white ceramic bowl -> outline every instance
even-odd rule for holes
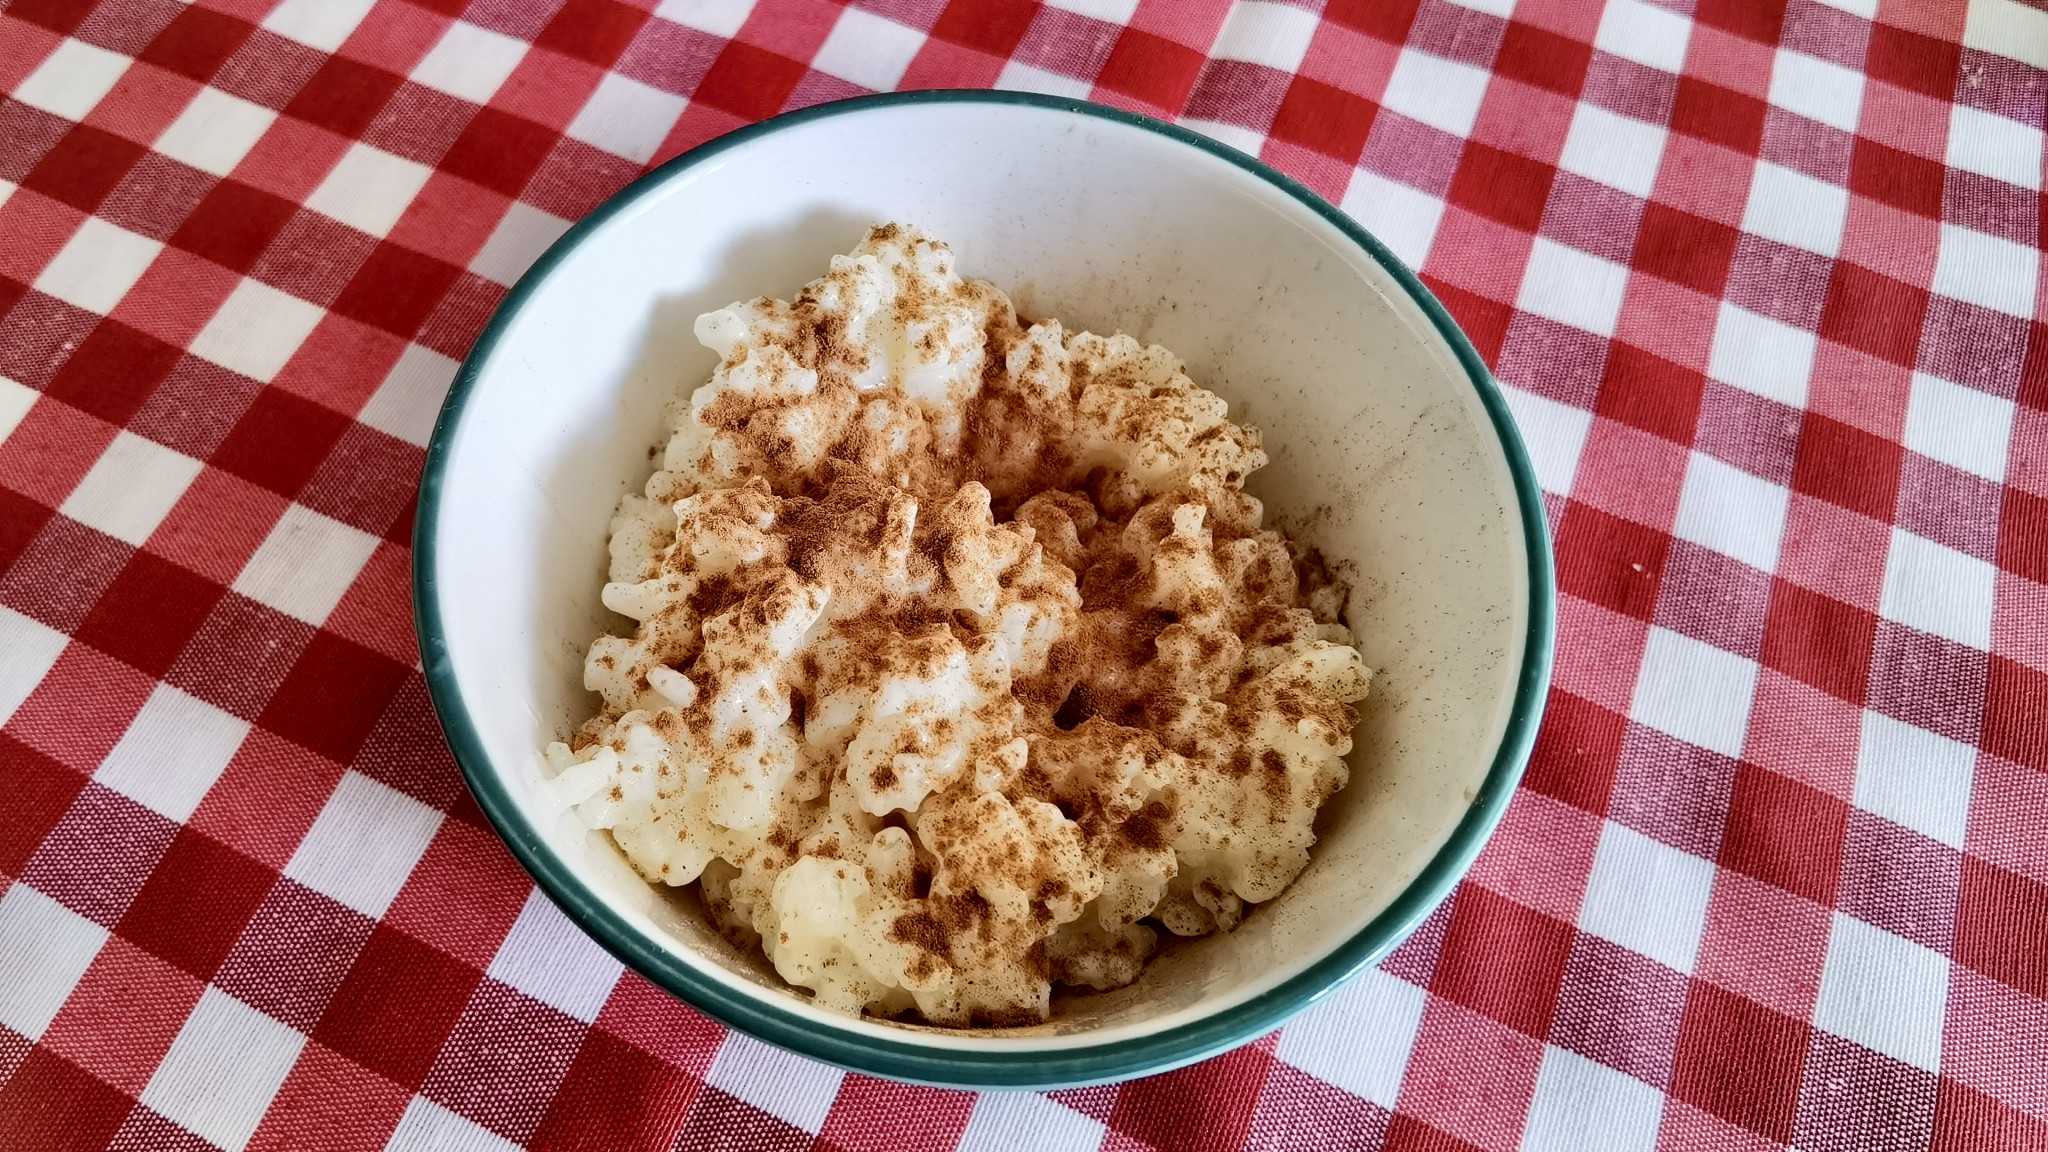
[[[1529,752],[1548,682],[1555,600],[1540,495],[1502,399],[1470,345],[1428,291],[1364,230],[1306,190],[1242,154],[1177,128],[1094,105],[1012,93],[926,92],[864,98],[788,114],[719,139],[648,174],[569,231],[512,291],[464,364],[434,434],[423,483],[414,557],[419,635],[435,704],[473,792],[512,850],[565,912],[636,970],[726,1023],[769,1042],[862,1071],[935,1084],[1051,1087],[1166,1070],[1254,1038],[1393,947],[1450,891],[1500,817]],[[1190,375],[1262,429],[1273,461],[1251,484],[1277,523],[1355,569],[1349,618],[1375,676],[1351,760],[1353,782],[1326,807],[1311,866],[1231,934],[1175,944],[1126,990],[1074,998],[1042,1027],[951,1033],[823,1012],[703,926],[689,900],[649,887],[542,787],[540,750],[595,711],[580,672],[591,639],[626,624],[600,607],[608,516],[620,495],[645,481],[666,397],[707,379],[715,361],[690,335],[697,314],[759,293],[787,297],[880,221],[913,222],[954,246],[961,271],[1009,290],[1023,315],[1164,344],[1185,359]]]

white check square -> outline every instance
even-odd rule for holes
[[[236,592],[316,627],[325,622],[376,548],[377,537],[294,503],[287,509],[243,567],[232,586]]]
[[[163,249],[163,243],[120,228],[98,217],[88,217],[34,281],[35,289],[102,316],[111,313]]]
[[[1666,129],[1583,101],[1576,107],[1558,167],[1623,191],[1642,200],[1651,197],[1668,134]]]
[[[322,308],[245,276],[190,344],[192,353],[263,383],[271,381],[325,316]]]
[[[1808,387],[1818,349],[1817,334],[1747,310],[1724,299],[1719,307],[1709,361],[1709,375],[1723,383],[1794,408],[1804,408],[1807,402]]]
[[[1677,972],[1689,974],[1695,965],[1717,867],[1712,863],[1609,820],[1604,826],[1579,916],[1579,929],[1637,952]]]
[[[1412,49],[1402,49],[1382,99],[1382,106],[1461,138],[1470,136],[1491,77],[1485,70]]]
[[[1694,450],[1689,458],[1673,530],[1675,536],[1720,552],[1767,574],[1774,573],[1789,510],[1790,490]]]
[[[0,1023],[31,1041],[39,1040],[107,940],[108,931],[23,882],[15,881],[0,898],[0,971],[7,974],[0,982]]]
[[[685,98],[641,83],[614,72],[607,72],[565,132],[570,136],[637,163],[646,163],[654,154],[687,105]]]
[[[1008,1152],[1027,1148],[1035,1152],[1098,1152],[1107,1130],[1102,1123],[1055,1102],[1040,1093],[1024,1091],[984,1091],[975,1100],[969,1122],[954,1152]]]
[[[419,84],[477,104],[486,104],[524,58],[529,45],[524,41],[462,21],[451,23],[442,37],[412,70],[410,78]]]
[[[1265,136],[1258,131],[1241,126],[1218,121],[1184,117],[1177,122],[1182,126],[1200,133],[1255,158],[1263,148]]]
[[[2048,12],[2029,6],[2022,0],[1979,0],[1969,5],[1962,40],[1963,47],[1987,52],[2017,60],[2036,69],[2048,70]]]
[[[1620,57],[1673,74],[1683,71],[1692,20],[1666,9],[1636,0],[1608,0],[1596,32],[1595,47]]]
[[[210,87],[204,87],[152,145],[157,152],[217,176],[227,176],[265,134],[277,117],[277,112]]]
[[[1502,391],[1531,459],[1541,490],[1558,495],[1569,495],[1593,418],[1592,413],[1510,385],[1502,385]]]
[[[426,447],[449,386],[459,366],[456,361],[416,344],[409,345],[357,416],[361,423],[420,447]]]
[[[2034,191],[2041,190],[2044,143],[2043,130],[1997,114],[1958,103],[1952,106],[1947,143],[1946,159],[1949,166],[1986,176]]]
[[[1995,598],[1996,570],[1994,564],[1943,545],[1898,527],[1893,527],[1880,604],[1880,614],[1887,619],[1984,651],[1990,648],[1992,612]]]
[[[305,1035],[209,985],[187,1019],[138,1100],[166,1118],[228,1152],[243,1150],[306,1042]]]
[[[1062,74],[1037,68],[1012,59],[1007,63],[997,79],[995,87],[1002,90],[1034,92],[1076,99],[1085,99],[1091,91],[1090,82]]]
[[[1135,14],[1140,0],[1046,0],[1047,6],[1089,17],[1110,24],[1127,25]]]
[[[1949,979],[1949,961],[1937,952],[1836,911],[1814,1012],[1815,1026],[1926,1072],[1939,1073],[1943,1024]]]
[[[1306,1073],[1389,1110],[1394,1108],[1419,1030],[1427,998],[1423,989],[1372,967],[1293,1020],[1281,1034],[1275,1057]]]
[[[72,121],[83,121],[126,72],[132,58],[68,37],[10,93],[15,100]]]
[[[40,392],[5,376],[0,376],[0,442],[4,442],[27,415],[41,396]]]
[[[1996,483],[2004,483],[2016,406],[2013,401],[1923,373],[1913,374],[1903,435],[1906,448]]]
[[[402,793],[350,770],[345,773],[284,869],[284,875],[373,919],[383,916],[442,823],[442,814]]]
[[[117,435],[59,508],[64,515],[132,545],[142,546],[204,467],[198,460],[124,430]]]
[[[1626,267],[1539,235],[1534,243],[1516,299],[1516,308],[1607,337],[1614,335],[1628,282],[1629,271]]]
[[[846,1074],[837,1069],[769,1046],[733,1031],[722,1045],[705,1077],[705,1083],[812,1135],[819,1133]]]
[[[888,91],[895,87],[927,39],[922,32],[849,5],[843,11],[814,58],[811,67],[873,91]]]
[[[375,5],[376,0],[286,0],[267,15],[261,25],[264,29],[327,53],[333,53],[339,48]]]
[[[0,607],[0,724],[4,724],[33,692],[61,656],[70,640],[64,633],[9,608]]]
[[[1411,269],[1420,269],[1426,260],[1446,209],[1444,200],[1364,168],[1355,169],[1343,199],[1342,208],[1384,244]]]
[[[1699,747],[1732,758],[1740,757],[1746,735],[1758,671],[1756,662],[1662,627],[1651,627],[1631,704],[1631,719]]]
[[[94,773],[93,780],[180,824],[188,820],[238,751],[251,724],[167,684],[159,683],[109,754]]]
[[[2039,252],[2012,241],[1944,222],[1932,287],[1935,292],[2025,319],[2033,316],[2040,260]]]
[[[1862,74],[1825,60],[1781,48],[1776,53],[1768,93],[1768,103],[1851,134],[1857,130],[1864,85]]]
[[[1254,0],[1239,0],[1231,8],[1208,54],[1211,58],[1249,62],[1291,73],[1298,71],[1321,21],[1315,13],[1292,5]]]
[[[356,141],[308,198],[306,206],[377,238],[386,237],[432,174],[429,167]]]
[[[1755,166],[1741,229],[1791,246],[1832,258],[1838,254],[1846,222],[1849,194],[1846,188],[1770,162],[1760,162]]]
[[[486,975],[587,1024],[596,1020],[624,966],[563,915],[549,899],[535,887],[491,963]]]
[[[1656,1148],[1664,1104],[1663,1092],[1633,1077],[1556,1046],[1546,1046],[1527,1116],[1519,1152],[1649,1152]]]
[[[522,1145],[506,1139],[470,1120],[423,1097],[414,1095],[384,1146],[383,1152],[523,1152]]]
[[[485,278],[508,286],[514,284],[533,262],[570,227],[571,222],[515,200],[470,264],[469,270]]]
[[[755,0],[661,0],[655,10],[655,16],[723,38],[730,39],[739,31],[751,13]]]
[[[1954,848],[1964,847],[1977,753],[1974,747],[1868,709],[1862,713],[1853,800],[1856,806]]]

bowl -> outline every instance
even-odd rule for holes
[[[426,678],[450,743],[478,803],[518,859],[569,917],[634,970],[725,1024],[771,1044],[871,1075],[971,1088],[1071,1086],[1164,1071],[1254,1039],[1392,949],[1450,892],[1500,818],[1529,753],[1548,685],[1555,597],[1541,496],[1503,399],[1471,345],[1418,279],[1357,224],[1291,180],[1225,145],[1147,118],[1076,101],[1005,92],[920,92],[857,98],[783,115],[717,139],[648,173],[572,228],[512,288],[452,384],[428,451],[415,534],[415,605]],[[1016,1029],[942,1030],[825,1012],[705,926],[690,890],[658,890],[636,877],[606,836],[586,830],[542,780],[542,749],[596,711],[580,672],[591,639],[629,626],[601,606],[608,518],[620,495],[645,481],[667,397],[707,379],[716,361],[691,335],[696,315],[757,294],[788,297],[878,222],[912,222],[953,246],[961,271],[1009,291],[1022,315],[1163,344],[1263,434],[1273,462],[1250,483],[1275,525],[1316,546],[1354,578],[1347,614],[1375,676],[1350,760],[1352,781],[1320,814],[1314,859],[1291,887],[1229,934],[1173,943],[1125,990],[1065,998],[1048,1024]]]

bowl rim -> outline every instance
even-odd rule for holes
[[[1190,130],[1137,113],[1070,98],[1003,90],[939,89],[868,95],[824,103],[757,121],[688,150],[635,179],[564,232],[509,290],[471,347],[447,391],[426,452],[414,525],[412,587],[416,630],[428,692],[458,765],[479,807],[520,864],[569,919],[628,967],[728,1027],[781,1048],[849,1070],[927,1085],[972,1089],[1047,1089],[1094,1084],[1172,1070],[1242,1045],[1276,1027],[1396,948],[1451,893],[1502,818],[1530,755],[1548,694],[1555,634],[1556,588],[1545,510],[1534,469],[1503,395],[1471,341],[1421,280],[1360,224],[1305,186],[1250,155]],[[972,104],[1024,106],[1100,119],[1147,131],[1210,154],[1273,186],[1326,220],[1382,267],[1419,306],[1454,353],[1492,422],[1513,480],[1530,578],[1527,636],[1507,725],[1482,785],[1442,847],[1383,911],[1335,949],[1286,981],[1247,1001],[1174,1028],[1103,1045],[1050,1051],[930,1047],[891,1039],[882,1028],[822,1031],[792,1012],[732,992],[647,939],[591,892],[526,819],[486,752],[457,685],[443,626],[436,572],[440,502],[456,429],[485,363],[538,286],[596,229],[679,174],[767,135],[822,119],[885,108],[931,104]]]

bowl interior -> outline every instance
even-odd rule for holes
[[[444,719],[503,832],[574,916],[648,974],[742,1025],[768,1019],[836,1042],[835,1059],[868,1045],[1052,1057],[1161,1033],[1266,999],[1356,937],[1411,887],[1475,805],[1514,714],[1531,628],[1533,566],[1511,455],[1467,368],[1394,272],[1308,204],[1242,163],[1132,122],[1051,105],[966,99],[880,103],[793,120],[657,173],[571,235],[528,276],[472,355],[440,433],[422,523],[423,633]],[[1251,484],[1276,524],[1315,544],[1353,580],[1348,618],[1376,675],[1351,761],[1353,781],[1325,810],[1313,862],[1292,887],[1230,934],[1173,946],[1129,989],[1063,999],[1052,1024],[1000,1033],[949,1033],[824,1014],[699,924],[687,900],[653,890],[542,788],[539,751],[596,710],[580,683],[583,654],[596,634],[629,626],[600,606],[608,515],[620,494],[644,483],[667,396],[707,380],[715,360],[690,334],[697,314],[758,293],[788,297],[877,222],[913,222],[954,246],[961,271],[1009,291],[1023,315],[1164,344],[1186,360],[1190,375],[1263,430],[1273,462]],[[1382,920],[1381,952],[1406,928]]]

